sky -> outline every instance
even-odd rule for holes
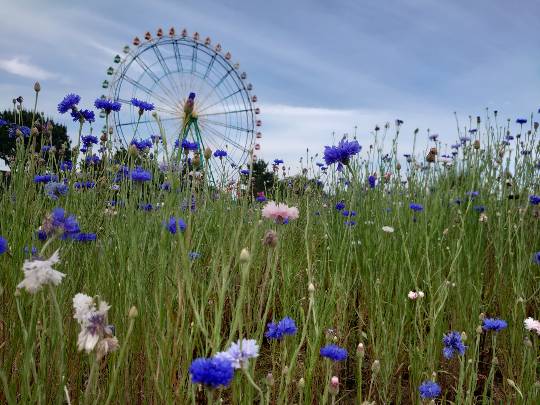
[[[67,124],[71,135],[75,136],[76,128],[66,117],[56,114],[56,106],[66,93],[75,92],[81,95],[83,107],[91,107],[94,99],[102,94],[101,83],[106,77],[105,71],[117,53],[136,36],[142,37],[147,30],[155,33],[157,28],[196,31],[221,43],[248,74],[261,111],[263,137],[259,156],[266,160],[281,158],[293,167],[306,152],[321,154],[324,147],[355,131],[363,148],[373,142],[372,128],[400,119],[404,121],[400,137],[400,151],[412,148],[413,130],[418,127],[425,143],[428,128],[450,145],[457,137],[455,111],[464,125],[470,116],[484,115],[487,108],[498,111],[503,118],[529,117],[540,108],[540,1],[522,0],[518,4],[504,0],[337,0],[331,1],[283,0],[220,0],[92,1],[0,0],[2,19],[0,26],[0,109],[10,108],[12,98],[21,95],[31,104],[34,80],[39,80],[42,88],[38,107],[57,121]]]

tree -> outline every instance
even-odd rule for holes
[[[38,131],[33,134],[33,139],[30,135],[32,120],[32,112],[24,109],[15,114],[13,110],[6,110],[0,113],[0,158],[4,159],[7,163],[15,157],[16,151],[16,139],[22,132],[26,147],[32,141],[34,144],[35,152],[39,154],[43,145],[54,146],[57,159],[60,157],[60,151],[64,150],[63,159],[69,159],[71,155],[70,147],[71,143],[67,134],[67,130],[66,126],[54,123],[51,118],[46,118],[43,113],[35,115],[34,124],[34,128]]]
[[[273,189],[275,177],[274,178],[274,173],[267,170],[268,163],[263,160],[258,160],[249,166],[251,171],[252,181],[252,191],[254,197],[259,192],[271,191]]]

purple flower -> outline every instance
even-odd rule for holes
[[[80,102],[80,96],[75,94],[69,94],[64,97],[64,98],[58,105],[58,112],[62,114],[63,114],[72,109]]]
[[[121,107],[121,103],[114,101],[106,99],[102,99],[100,98],[95,100],[94,105],[96,109],[104,110],[106,114],[108,114],[112,111],[116,111],[116,112],[120,111]]]
[[[410,209],[416,212],[420,212],[423,211],[424,207],[420,204],[415,203],[411,203],[409,206]]]
[[[0,236],[0,255],[4,254],[8,249],[8,242],[4,237]]]
[[[351,157],[359,153],[361,148],[357,140],[349,141],[342,139],[337,146],[325,146],[324,154],[324,158],[326,165],[330,165],[336,163],[346,165],[349,163]]]
[[[436,383],[432,381],[424,381],[419,387],[420,397],[425,400],[426,399],[432,399],[438,397],[441,393],[441,387]]]
[[[141,114],[145,111],[150,111],[154,110],[154,105],[150,103],[134,98],[131,99],[131,104],[136,107],[139,108],[139,114]]]
[[[375,188],[376,184],[376,177],[372,175],[371,174],[368,178],[368,182],[371,189]]]
[[[344,201],[338,201],[340,202],[336,203],[335,208],[336,210],[340,211],[344,209],[345,208],[345,204]]]
[[[272,322],[267,325],[267,330],[265,336],[269,339],[274,339],[278,340],[282,339],[285,335],[295,335],[297,331],[297,328],[294,320],[289,317],[286,317],[276,323]]]
[[[497,332],[498,332],[504,329],[508,326],[507,322],[501,319],[495,318],[485,318],[483,322],[483,329],[486,330],[491,330]]]
[[[214,155],[214,157],[222,159],[222,158],[227,156],[227,152],[224,150],[219,150],[219,149],[215,151],[213,155]]]
[[[444,346],[443,350],[443,354],[446,359],[451,359],[454,355],[456,353],[460,355],[464,355],[466,348],[462,340],[461,333],[453,331],[443,336],[443,342]]]
[[[149,181],[153,178],[150,172],[146,171],[140,167],[136,167],[135,169],[130,172],[130,174],[132,181],[143,182]]]
[[[184,232],[186,228],[186,224],[183,219],[179,218],[178,219],[173,216],[171,216],[168,222],[164,223],[168,231],[172,234],[176,234],[179,229],[182,232]]]
[[[347,350],[336,345],[332,344],[330,344],[320,349],[320,355],[334,361],[342,361],[346,359],[348,355]]]
[[[74,122],[78,122],[76,121],[82,122],[86,121],[91,123],[95,121],[95,115],[93,111],[87,110],[77,110],[73,109],[70,114],[73,119]]]
[[[223,358],[197,358],[190,364],[189,371],[191,378],[191,382],[195,384],[202,384],[214,389],[221,386],[226,387],[230,385],[234,375],[234,370],[231,361]]]

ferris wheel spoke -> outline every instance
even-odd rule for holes
[[[166,75],[167,79],[177,94],[180,94],[180,90],[177,86],[176,80],[175,82],[171,77],[171,73],[172,73],[165,59],[158,46],[154,46],[153,48],[154,54],[155,52],[156,57],[163,68],[165,72],[165,77]]]
[[[217,130],[216,129],[206,125],[204,125],[203,128],[214,136],[215,136],[220,139],[225,141],[236,148],[246,152],[250,151],[246,147],[241,145],[237,142],[230,138],[225,134]]]
[[[241,127],[234,125],[224,123],[217,121],[212,120],[205,118],[203,121],[210,124],[232,129],[239,131],[251,132],[250,131],[250,129]]]
[[[164,104],[175,104],[175,98],[168,88],[167,88],[161,83],[160,79],[152,70],[142,59],[139,54],[133,58],[141,68],[142,68],[143,72],[147,74],[154,82],[165,94],[168,97],[168,101]]]
[[[239,110],[227,111],[212,113],[200,114],[197,116],[202,117],[212,116],[221,115],[236,114],[244,112],[253,111],[250,109],[243,109]]]
[[[135,87],[139,89],[158,100],[165,104],[170,104],[170,101],[166,99],[160,95],[155,93],[150,89],[137,81],[126,75],[122,76],[127,82],[131,84]],[[131,104],[131,101],[126,103]],[[117,100],[121,101],[123,100],[119,99]]]
[[[136,125],[137,123],[137,121],[133,121],[129,122],[126,122],[118,124],[119,127],[123,126]],[[162,122],[171,121],[175,121],[179,119],[175,117],[171,117],[169,118],[160,118],[159,120]],[[140,119],[139,124],[151,123],[156,121],[154,120],[146,119],[148,120],[141,120]]]
[[[222,76],[218,82],[214,85],[210,91],[205,97],[205,98],[201,100],[200,105],[202,109],[201,111],[203,111],[208,108],[203,106],[205,105],[205,104],[208,99],[215,93],[217,89],[231,73],[231,72],[235,69],[231,68],[226,72],[226,74]]]
[[[198,110],[199,113],[203,112],[209,109],[210,108],[222,103],[226,100],[241,92],[242,90],[243,89],[238,89],[238,90],[220,99],[214,103],[208,106]]]

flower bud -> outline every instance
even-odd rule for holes
[[[333,376],[330,381],[330,391],[331,395],[337,395],[339,391],[339,379],[337,376]]]
[[[128,318],[133,319],[137,317],[138,315],[138,308],[137,310],[136,306],[132,306],[129,311],[128,314]]]
[[[268,373],[265,380],[266,384],[270,387],[272,387],[274,385],[275,381],[272,373]]]
[[[374,360],[374,362],[372,364],[371,370],[374,375],[378,374],[380,370],[380,361],[378,360]]]
[[[475,140],[473,144],[474,149],[478,150],[479,148],[480,150],[480,142],[479,140]]]
[[[305,382],[304,378],[300,378],[297,384],[299,388],[303,388],[305,386]]]
[[[276,247],[278,240],[277,234],[275,231],[271,230],[267,230],[262,240],[263,244],[269,247]]]
[[[309,293],[313,293],[315,292],[315,288],[314,284],[310,282],[308,286],[308,291]]]
[[[483,330],[482,326],[479,325],[476,329],[476,333],[479,334],[480,334],[484,331]]]
[[[240,263],[245,264],[249,262],[250,260],[250,254],[247,248],[245,248],[241,250],[240,257],[239,256]]]
[[[357,355],[362,358],[365,356],[365,348],[363,344],[364,343],[359,343],[357,347]]]
[[[466,342],[464,341],[466,341],[468,336],[467,335],[465,331],[464,330],[461,334],[461,337],[462,341]]]
[[[208,160],[211,158],[212,154],[212,150],[207,146],[206,148],[205,146],[204,153],[204,157],[207,161]]]
[[[41,88],[40,84],[39,82],[35,82],[34,87],[35,92],[38,93],[40,92]]]

